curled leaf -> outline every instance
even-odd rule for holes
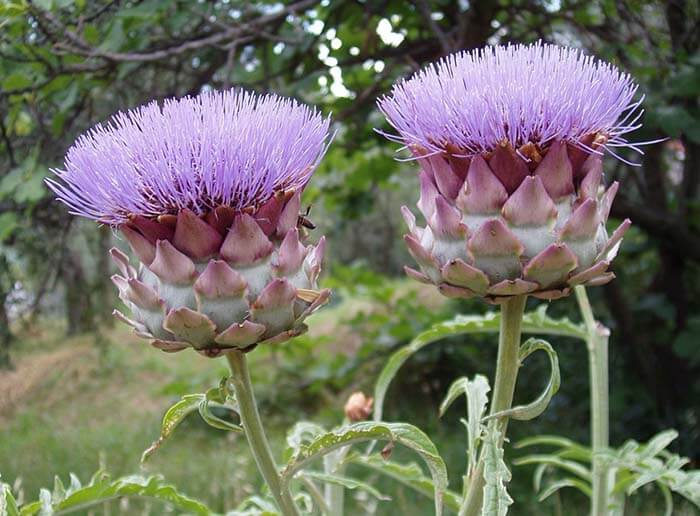
[[[521,362],[534,352],[540,350],[546,352],[550,361],[551,371],[548,383],[544,390],[537,399],[528,404],[520,405],[489,415],[485,420],[504,417],[508,417],[519,420],[530,420],[542,414],[548,405],[551,399],[559,389],[561,380],[557,354],[549,343],[543,340],[531,338],[526,341],[520,348],[519,357]]]

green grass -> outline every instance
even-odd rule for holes
[[[44,337],[27,342],[18,358],[18,373],[45,365],[38,359],[33,365],[29,352],[40,358],[37,348],[41,347],[44,354],[73,349],[73,353],[44,370],[11,412],[2,415],[2,438],[0,442],[0,472],[4,481],[12,484],[18,482],[27,500],[36,499],[40,488],[52,486],[54,473],[66,478],[71,471],[86,480],[103,464],[112,475],[139,473],[158,473],[190,495],[203,499],[218,511],[232,506],[259,485],[257,474],[247,455],[243,437],[212,429],[201,422],[196,415],[190,416],[143,468],[140,463],[140,455],[158,436],[162,414],[182,393],[203,391],[216,384],[226,372],[223,361],[212,361],[190,352],[167,356],[135,338],[120,326],[107,334],[110,341],[107,356],[101,356],[88,337],[57,341]],[[274,442],[281,442],[281,431],[272,430]]]

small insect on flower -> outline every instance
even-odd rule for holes
[[[304,319],[328,299],[330,292],[316,287],[326,242],[322,236],[316,245],[305,245],[306,228],[299,228],[300,196],[329,143],[329,119],[298,102],[273,95],[258,95],[243,91],[225,91],[149,104],[118,115],[82,135],[67,153],[64,169],[54,171],[57,177],[48,181],[49,186],[73,213],[117,227],[141,263],[136,270],[120,250],[110,250],[121,273],[112,278],[133,318],[116,311],[115,315],[163,351],[178,351],[191,346],[204,355],[214,357],[232,349],[248,350],[263,342],[280,342],[305,331]]]
[[[299,214],[297,225],[312,230],[316,228],[316,226],[308,217],[310,213],[311,209],[311,205],[308,205],[306,210],[304,214]]]
[[[615,182],[606,190],[603,186],[602,156],[616,147],[638,148],[627,142],[625,135],[639,127],[641,100],[633,101],[637,88],[630,76],[577,50],[539,43],[531,45],[502,46],[451,55],[395,85],[390,94],[379,100],[379,107],[398,134],[381,134],[404,145],[421,166],[419,209],[428,225],[422,229],[407,206],[402,208],[410,232],[404,238],[421,271],[405,268],[408,275],[420,281],[436,284],[444,295],[455,297],[481,296],[494,303],[512,296],[528,294],[549,300],[568,295],[573,285],[602,285],[615,277],[607,270],[631,221],[626,220],[610,235],[605,227],[618,186]]]

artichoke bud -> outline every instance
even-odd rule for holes
[[[305,331],[304,319],[329,299],[329,291],[317,289],[325,243],[322,237],[315,246],[307,244],[307,228],[314,227],[300,212],[300,196],[329,145],[329,120],[310,107],[276,95],[259,95],[241,90],[231,90],[151,103],[117,115],[81,136],[67,152],[64,167],[46,182],[72,213],[118,228],[140,263],[134,264],[117,248],[110,252],[120,272],[112,278],[131,315],[114,314],[159,349],[171,352],[191,347],[211,358],[233,349],[247,351],[261,343],[280,342]]]
[[[192,347],[204,355],[214,357],[231,349],[250,350],[258,344],[284,341],[305,332],[304,319],[328,300],[330,290],[318,290],[318,281],[325,244],[323,236],[316,245],[304,245],[304,236],[296,226],[299,209],[299,192],[287,191],[277,193],[253,213],[221,207],[203,217],[182,209],[173,220],[153,221],[137,216],[119,228],[140,262],[135,268],[117,248],[110,252],[121,273],[112,277],[121,299],[130,310],[131,318],[115,310],[116,316],[134,328],[137,334],[150,340],[155,347],[170,352]]]
[[[530,170],[530,164],[508,145],[501,146],[489,156],[476,156],[470,159],[465,174],[454,166],[448,156],[438,155],[420,158],[421,193],[418,207],[428,225],[421,229],[408,208],[404,207],[403,212],[409,231],[405,238],[409,251],[419,265],[419,270],[406,267],[409,276],[423,282],[436,284],[442,293],[450,297],[482,296],[495,303],[510,296],[528,294],[544,299],[554,299],[567,295],[574,285],[601,285],[613,279],[615,275],[607,270],[630,223],[627,219],[610,235],[605,229],[610,207],[617,189],[616,182],[606,190],[601,186],[602,158],[594,153],[578,166],[572,163],[565,142],[553,142],[547,149],[536,149],[542,160]]]
[[[417,205],[426,225],[421,228],[408,207],[402,210],[408,229],[405,241],[419,268],[405,268],[409,277],[436,285],[445,296],[464,298],[477,296],[498,304],[511,296],[529,295],[549,300],[568,295],[574,285],[601,285],[615,278],[608,268],[631,221],[626,220],[610,234],[606,225],[618,184],[603,188],[602,155],[622,146],[638,152],[638,145],[627,142],[626,135],[639,127],[641,100],[633,101],[637,88],[631,77],[609,64],[584,55],[581,51],[537,42],[531,45],[504,45],[450,55],[395,85],[390,94],[379,100],[379,107],[396,133],[384,136],[405,146],[420,165],[420,194]]]

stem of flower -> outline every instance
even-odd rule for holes
[[[519,366],[519,352],[521,340],[521,324],[527,296],[513,296],[501,304],[501,314],[497,363],[493,394],[490,406],[490,415],[511,408]],[[459,516],[477,516],[481,514],[484,483],[483,473],[484,463],[483,452],[468,485],[462,506],[459,512]],[[499,446],[504,441],[509,418],[504,417],[497,420],[492,420],[489,424],[499,425],[497,429],[501,432]]]
[[[593,454],[593,464],[591,510],[591,516],[604,516],[610,514],[609,507],[609,471],[599,453],[609,447],[609,408],[608,359],[608,329],[595,321],[591,306],[584,286],[576,286],[575,292],[581,314],[588,332],[587,345],[588,350],[591,400],[591,442]]]
[[[333,516],[343,516],[344,512],[344,500],[345,488],[341,485],[325,483],[325,496],[330,510],[329,514]],[[345,474],[346,465],[343,462],[350,448],[346,446],[324,456],[324,469],[327,474],[333,474],[341,476]],[[343,424],[348,423],[347,418]]]
[[[282,485],[278,469],[273,458],[256,405],[245,354],[239,351],[230,351],[226,356],[233,374],[232,381],[239,409],[240,418],[250,447],[260,472],[267,484],[279,508],[284,516],[298,516],[299,513],[288,489]]]

